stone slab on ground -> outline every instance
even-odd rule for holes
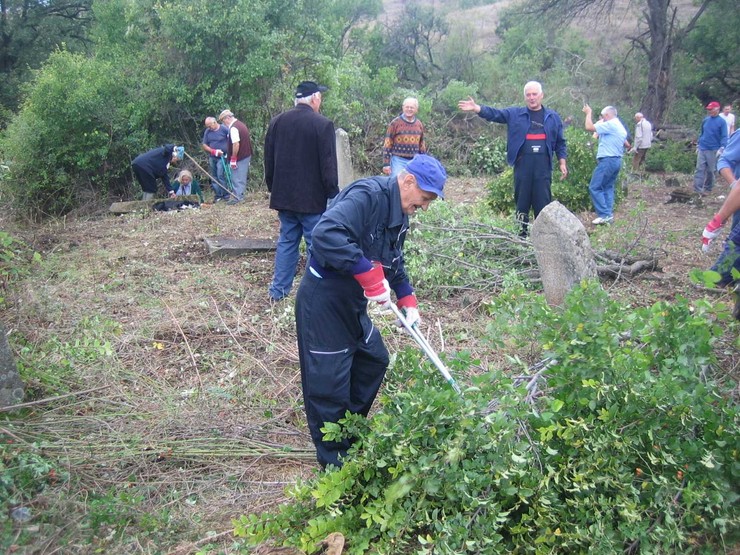
[[[210,255],[223,257],[236,256],[247,253],[256,252],[267,252],[276,250],[277,241],[272,239],[246,238],[235,238],[229,237],[217,236],[215,237],[205,237],[204,241]]]
[[[15,361],[7,340],[6,331],[2,323],[0,323],[0,408],[15,405],[23,401],[25,390],[25,385],[19,375]]]
[[[109,209],[109,211],[115,214],[122,214],[140,211],[151,211],[154,204],[172,199],[168,198],[158,198],[146,200],[126,201],[112,203]],[[178,200],[195,202],[199,204],[200,200],[197,195],[186,195],[177,197]]]

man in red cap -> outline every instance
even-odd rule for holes
[[[703,120],[697,146],[697,162],[694,180],[694,191],[703,196],[711,192],[714,180],[714,172],[716,168],[717,157],[727,144],[727,126],[724,120],[719,117],[720,107],[719,102],[713,101],[706,104],[707,115]]]

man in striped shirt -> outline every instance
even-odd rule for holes
[[[428,152],[424,140],[424,126],[416,115],[418,111],[418,99],[410,97],[404,100],[402,108],[402,114],[392,120],[385,135],[383,151],[383,174],[396,177],[408,164],[416,154]]]

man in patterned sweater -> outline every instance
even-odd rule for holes
[[[391,121],[384,139],[383,156],[383,174],[396,177],[408,164],[416,154],[428,152],[424,141],[424,127],[422,123],[416,116],[418,109],[418,99],[410,97],[404,100],[402,107],[402,114]]]

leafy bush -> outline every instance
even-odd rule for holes
[[[427,211],[416,216],[404,250],[406,268],[421,296],[426,299],[444,297],[467,290],[498,290],[509,275],[527,271],[536,265],[532,249],[524,243],[506,240],[516,233],[515,224],[512,219],[498,217],[475,207],[445,203],[433,203]]]
[[[675,141],[666,141],[664,142],[653,142],[652,146],[647,152],[644,164],[647,171],[656,172],[677,172],[685,174],[693,174],[696,166],[696,152],[693,147],[683,142]]]
[[[61,465],[44,456],[38,445],[18,444],[8,436],[1,436],[0,441],[0,509],[0,548],[7,553],[12,553],[11,547],[18,538],[17,526],[13,520],[14,511],[19,511],[21,515],[30,508],[24,506],[48,487],[68,478],[68,474]],[[28,512],[28,517],[36,516]],[[24,516],[16,517],[22,521]]]
[[[479,137],[470,153],[469,162],[479,173],[493,175],[503,172],[507,167],[506,154],[506,139],[499,137],[492,139],[483,136]]]
[[[568,127],[565,132],[568,151],[568,177],[562,182],[559,167],[555,162],[552,177],[552,197],[573,212],[585,211],[591,209],[591,202],[588,190],[588,186],[594,169],[596,165],[596,144],[590,133],[580,129]],[[505,213],[513,212],[514,208],[513,169],[509,168],[493,180],[487,185],[488,189],[487,203],[495,211]],[[621,174],[616,187],[615,204],[619,204],[622,194],[619,182],[622,178]],[[626,171],[626,166],[623,162],[622,171]]]
[[[453,113],[458,111],[458,102],[470,96],[475,96],[477,92],[477,85],[473,84],[468,84],[458,80],[452,79],[438,94],[435,103],[445,110],[452,111]]]
[[[132,85],[125,80],[114,65],[61,51],[53,54],[38,75],[18,115],[9,125],[2,139],[1,147],[9,166],[9,174],[4,180],[4,186],[12,195],[16,208],[34,218],[46,214],[63,214],[75,208],[87,192],[104,193],[128,168],[130,161],[129,148],[143,132],[130,129],[126,109],[126,93]]]
[[[492,345],[523,338],[541,341],[543,361],[539,372],[516,365],[513,378],[498,370],[479,377],[460,397],[410,350],[400,355],[388,376],[379,411],[369,420],[354,415],[324,429],[329,439],[347,435],[360,436],[342,469],[328,471],[289,490],[292,500],[273,514],[243,516],[235,522],[235,532],[253,544],[269,539],[314,553],[319,540],[336,531],[349,539],[348,553],[540,553],[713,553],[737,538],[739,520],[736,485],[740,476],[739,412],[703,374],[712,361],[712,344],[718,331],[706,318],[706,306],[689,307],[685,299],[628,312],[593,283],[570,294],[563,310],[553,310],[539,297],[515,290],[490,304]],[[462,354],[448,363],[458,376],[477,364]]]

